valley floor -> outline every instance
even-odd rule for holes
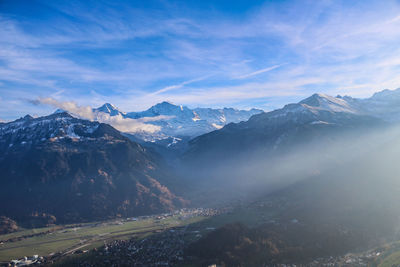
[[[201,221],[208,217],[217,214],[218,210],[198,208],[200,209],[183,209],[170,213],[132,218],[117,219],[108,221],[68,225],[59,225],[50,227],[35,229],[28,229],[9,234],[0,235],[0,266],[3,265],[7,266],[13,259],[15,263],[23,264],[35,262],[44,264],[48,264],[62,260],[70,255],[82,254],[107,244],[122,242],[131,238],[142,239],[157,233],[168,231],[175,231],[173,229],[185,227],[190,224]],[[27,256],[27,260],[23,259]]]
[[[26,229],[13,233],[0,236],[0,266],[8,266],[13,259],[16,266],[34,263],[45,266],[205,266],[220,262],[209,261],[191,256],[186,253],[188,246],[194,243],[228,223],[240,221],[251,227],[255,227],[261,223],[270,222],[277,214],[264,212],[266,206],[252,206],[238,211],[232,208],[218,209],[209,209],[199,208],[178,210],[172,213],[162,214],[132,218],[123,218],[106,221],[68,225],[61,225],[36,229]],[[272,265],[265,264],[265,266],[287,267],[292,266],[373,266],[385,267],[400,266],[400,241],[388,243],[367,251],[334,256],[316,258],[306,262],[291,262],[284,259],[285,263],[276,262]],[[279,225],[286,229],[290,225],[296,226],[300,224],[292,221],[284,222],[273,221],[273,225]]]

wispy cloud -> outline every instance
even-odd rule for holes
[[[252,77],[263,73],[271,71],[278,68],[282,66],[282,64],[278,65],[276,65],[266,68],[262,69],[246,74],[242,75],[237,77],[237,79],[244,79]]]
[[[212,76],[213,75],[207,75],[205,76],[204,76],[186,81],[180,83],[175,85],[171,85],[163,88],[148,95],[149,97],[163,93],[173,90],[179,89],[187,85],[197,82],[202,81]]]
[[[38,2],[39,7],[35,17],[4,8],[0,12],[0,49],[0,93],[9,107],[0,107],[0,117],[8,119],[27,113],[41,113],[38,107],[25,105],[25,99],[50,96],[58,101],[75,100],[81,106],[95,106],[102,101],[113,102],[128,111],[142,109],[163,100],[170,100],[181,104],[200,105],[207,103],[218,105],[233,105],[247,100],[250,105],[254,99],[272,97],[283,99],[304,97],[316,91],[331,94],[347,94],[363,97],[383,88],[395,89],[400,86],[398,77],[400,62],[398,45],[400,38],[400,6],[397,0],[380,1],[368,0],[350,4],[346,1],[278,1],[250,7],[237,15],[221,9],[200,9],[188,3],[178,5],[171,0],[161,2],[157,8],[144,5],[139,8],[135,2],[86,1],[82,2]]]

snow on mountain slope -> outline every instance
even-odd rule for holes
[[[395,90],[385,90],[375,93],[372,97],[363,99],[355,98],[348,96],[340,96],[334,97],[324,94],[315,94],[303,100],[298,103],[286,105],[283,109],[277,109],[274,116],[284,116],[288,113],[305,112],[311,112],[316,113],[320,111],[323,111],[339,113],[348,113],[371,116],[381,119],[388,122],[400,122],[400,89]]]
[[[109,103],[106,103],[100,107],[96,109],[94,109],[94,111],[107,113],[111,115],[109,116],[124,115],[126,114],[120,111],[113,105]]]
[[[180,106],[172,104],[173,103],[165,101],[163,102],[155,105],[148,109],[148,110],[140,112],[131,112],[127,113],[127,117],[134,118],[134,119],[146,117],[154,117],[162,115],[171,116],[177,116],[181,118],[187,119],[191,119],[193,115],[193,114],[192,110],[188,108],[181,105]]]
[[[345,100],[341,98],[335,97],[330,96],[325,94],[314,94],[314,95],[299,102],[299,104],[304,104],[308,106],[313,109],[324,110],[336,112],[340,112],[357,113],[357,110],[353,107]]]
[[[55,113],[48,116],[35,119],[29,115],[12,122],[0,125],[0,149],[5,149],[17,146],[29,147],[29,146],[49,141],[54,141],[58,139],[70,138],[76,141],[88,138],[97,129],[100,124],[97,122],[92,122],[84,120],[80,120],[73,117],[64,111],[63,113]]]
[[[251,116],[264,112],[257,109],[247,110],[239,110],[231,108],[216,109],[208,108],[199,108],[191,109],[185,106],[174,104],[166,101],[155,105],[145,111],[135,112],[123,112],[111,104],[107,103],[100,107],[93,110],[95,120],[101,116],[106,114],[111,118],[117,118],[121,121],[125,119],[130,119],[155,128],[151,132],[145,131],[131,131],[120,129],[122,131],[131,133],[141,140],[153,142],[157,141],[183,137],[192,138],[215,130],[219,130],[229,123],[237,123],[243,121],[247,121]],[[400,121],[400,89],[396,90],[384,90],[373,95],[372,97],[364,99],[353,98],[349,96],[340,96],[335,97],[324,94],[315,94],[297,103],[287,105],[281,109],[270,112],[269,116],[278,118],[282,120],[302,120],[296,115],[308,113],[318,114],[324,112],[327,117],[329,113],[342,113],[372,116],[390,122],[395,122]],[[317,120],[313,123],[324,123],[326,122]]]
[[[37,213],[44,213],[54,215],[58,221],[71,222],[86,220],[93,221],[110,217],[122,216],[126,217],[170,211],[185,204],[183,200],[172,193],[168,187],[171,176],[164,164],[155,154],[125,136],[108,124],[76,118],[65,112],[52,114],[44,117],[34,118],[28,115],[18,120],[0,125],[0,203],[9,203],[0,207],[0,214],[25,220],[24,216]]]
[[[252,109],[248,111],[244,110],[239,110],[231,108],[216,109],[204,108],[195,108],[194,111],[198,118],[203,118],[209,122],[211,122],[213,126],[217,129],[222,128],[226,123],[245,121],[249,119],[249,114],[254,115],[262,112],[260,111],[262,110]]]
[[[386,89],[382,91],[375,93],[372,97],[363,99],[359,99],[346,96],[343,97],[339,96],[337,97],[344,100],[355,109],[360,113],[372,116],[374,116],[389,122],[400,122],[400,88],[395,90],[390,90]]]
[[[160,131],[153,133],[140,132],[133,134],[141,139],[147,141],[152,141],[164,139],[172,137],[194,137],[221,128],[228,123],[244,121],[250,118],[251,116],[262,112],[262,110],[254,109],[248,111],[229,108],[220,109],[202,108],[191,109],[185,106],[179,105],[175,105],[169,102],[164,101],[151,107],[147,110],[139,112],[131,112],[125,113],[120,111],[114,106],[110,104],[106,104],[92,111],[97,112],[102,112],[114,116],[120,115],[125,118],[141,120],[153,125],[160,127]]]
[[[318,140],[318,142],[330,142],[335,138],[340,138],[340,134],[350,134],[387,125],[381,119],[371,116],[361,114],[345,101],[338,98],[317,94],[297,103],[289,104],[280,109],[254,115],[246,122],[228,124],[221,129],[197,137],[189,141],[188,147],[184,153],[183,160],[189,164],[190,168],[200,168],[206,164],[220,164],[221,160],[247,160],[239,157],[253,156],[257,158],[258,153],[264,156],[272,156],[276,153],[283,153]]]
[[[388,122],[400,122],[400,89],[391,91],[387,90],[381,91],[366,99],[359,99],[346,96],[340,96],[334,97],[323,94],[315,94],[297,103],[287,104],[283,108],[272,111],[254,115],[247,121],[235,124],[229,124],[219,130],[199,136],[191,140],[184,158],[195,164],[209,161],[213,158],[227,158],[237,154],[261,149],[266,153],[288,149],[298,144],[303,144],[312,140],[320,140],[325,137],[329,140],[331,133],[343,133],[350,132],[356,129],[371,129],[389,125]]]

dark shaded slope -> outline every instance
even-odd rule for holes
[[[337,133],[371,127],[379,126],[384,124],[381,120],[372,117],[343,112],[335,112],[324,110],[313,109],[308,106],[301,104],[290,104],[279,110],[255,115],[251,117],[248,121],[236,124],[232,123],[219,130],[197,137],[190,142],[189,148],[183,159],[189,162],[201,162],[208,159],[223,159],[236,157],[243,154],[252,155],[259,153],[266,155],[277,152],[282,153],[286,152],[301,144],[306,144],[319,139],[332,136]]]
[[[2,125],[0,129],[0,170],[1,176],[0,201],[8,205],[0,205],[0,214],[23,221],[32,215],[45,213],[55,215],[58,222],[101,219],[114,216],[127,216],[165,211],[181,206],[184,201],[172,193],[162,182],[169,179],[168,174],[163,168],[158,160],[138,144],[131,141],[109,125],[77,119],[66,113],[61,113],[35,119],[26,117],[17,121]]]

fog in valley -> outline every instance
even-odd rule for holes
[[[228,155],[224,158],[208,162],[202,161],[202,165],[212,167],[192,169],[182,175],[187,179],[196,183],[198,194],[193,200],[194,204],[222,205],[238,202],[244,205],[262,200],[274,195],[284,194],[300,206],[305,205],[305,209],[317,218],[336,216],[345,213],[354,220],[360,220],[366,223],[373,218],[375,223],[382,219],[382,225],[377,224],[376,227],[386,227],[385,220],[392,220],[400,226],[399,214],[400,208],[398,204],[400,199],[400,164],[395,164],[400,155],[400,127],[386,125],[370,129],[354,130],[344,133],[323,136],[319,139],[303,142],[287,149],[283,152],[279,151],[267,151],[261,147],[255,150]],[[297,216],[303,210],[293,210],[293,217]]]
[[[46,0],[0,0],[0,266],[87,267],[109,266],[246,267],[400,267],[400,0],[324,1],[286,0],[185,1],[169,0],[124,1],[118,0],[52,1]]]

